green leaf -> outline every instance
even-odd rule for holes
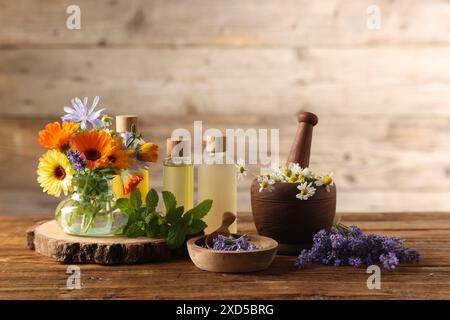
[[[116,235],[123,235],[124,233],[124,231],[128,224],[124,224],[126,225],[123,225],[117,229],[114,233]]]
[[[180,247],[184,242],[186,237],[184,232],[181,227],[177,224],[170,228],[167,237],[167,243],[169,247],[169,248],[174,249]]]
[[[146,223],[148,224],[153,220],[156,218],[156,212],[154,211],[146,211],[143,218]]]
[[[142,221],[137,221],[129,226],[126,230],[126,236],[129,237],[139,237],[145,235],[145,223]]]
[[[158,194],[154,188],[153,188],[147,193],[146,198],[146,206],[150,208],[156,208],[158,204],[159,200]]]
[[[182,217],[184,210],[184,206],[179,206],[181,207],[174,208],[168,211],[167,212],[165,217],[168,223],[172,224],[176,224],[179,223]]]
[[[186,212],[186,215],[190,215],[192,214],[195,219],[201,219],[210,211],[213,201],[211,200],[204,200],[195,207]]]
[[[164,191],[162,192],[164,204],[167,212],[171,211],[171,210],[176,208],[177,204],[176,198],[175,197],[171,192],[167,191]]]
[[[121,212],[128,215],[131,208],[131,204],[129,199],[125,198],[120,198],[116,201],[116,205],[120,210]]]
[[[199,233],[204,230],[207,226],[207,224],[202,220],[200,220],[196,219],[192,221],[191,225],[185,226],[185,234],[190,235],[198,234]]]
[[[186,214],[188,213],[184,214],[182,218],[182,222],[184,226],[188,226],[191,225],[191,224],[194,219],[194,215],[192,214]]]
[[[136,209],[141,207],[142,203],[141,193],[139,189],[137,188],[135,188],[131,193],[130,198],[131,206]]]

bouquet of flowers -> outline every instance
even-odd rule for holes
[[[158,146],[154,143],[142,141],[140,133],[133,130],[124,134],[119,134],[109,128],[112,119],[102,113],[105,109],[95,110],[100,99],[96,96],[93,101],[92,105],[88,108],[88,98],[81,99],[77,98],[72,99],[72,107],[64,107],[65,114],[62,118],[62,122],[49,123],[39,133],[38,143],[49,150],[40,157],[37,173],[37,179],[44,191],[53,196],[58,197],[63,193],[70,196],[61,202],[56,209],[56,217],[66,232],[76,234],[105,234],[113,232],[111,228],[115,215],[118,211],[115,202],[115,196],[112,191],[111,184],[112,179],[117,176],[121,177],[123,181],[123,194],[129,194],[139,183],[144,178],[138,169],[147,168],[149,162],[156,162],[158,157]],[[95,232],[88,232],[93,228]]]

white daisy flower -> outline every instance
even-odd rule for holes
[[[301,174],[305,177],[303,178],[310,179],[313,177],[313,174],[309,168],[304,168],[301,172]]]
[[[302,169],[298,163],[289,163],[288,167],[292,172],[293,175],[297,175],[302,172],[303,169]]]
[[[318,186],[325,186],[326,191],[329,192],[331,191],[331,187],[334,186],[334,180],[332,179],[333,173],[329,173],[331,174],[319,176],[319,179],[315,181],[315,185]]]
[[[245,167],[245,163],[243,159],[239,159],[237,162],[236,166],[238,169],[238,178],[239,180],[243,180],[247,174],[247,169]]]
[[[282,165],[277,164],[273,164],[271,168],[271,174],[275,176],[280,175],[284,173],[284,169]]]
[[[312,185],[312,183],[309,183],[305,182],[296,187],[301,192],[297,194],[296,197],[297,198],[301,200],[306,200],[314,195],[316,190]]]
[[[274,180],[266,176],[262,176],[258,178],[258,182],[260,187],[258,192],[262,192],[264,190],[268,190],[270,193],[274,188],[273,184],[276,182]]]

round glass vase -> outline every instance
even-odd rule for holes
[[[59,203],[55,211],[55,218],[62,229],[67,234],[79,236],[102,237],[113,236],[115,232],[127,222],[127,216],[123,215],[116,206],[116,199],[112,190],[112,185],[109,180],[106,187],[93,188],[93,191],[87,193],[80,190],[76,190],[69,196]]]

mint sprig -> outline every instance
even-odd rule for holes
[[[184,206],[177,206],[177,202],[175,197],[171,192],[163,191],[162,195],[165,208],[165,215],[156,211],[159,200],[158,194],[153,188],[148,192],[145,199],[145,203],[143,203],[139,189],[134,189],[131,193],[130,198],[121,198],[116,201],[116,204],[123,214],[127,215],[128,219],[127,223],[115,232],[119,235],[124,235],[128,237],[138,237],[142,236],[153,237],[162,237],[166,239],[168,246],[172,249],[180,247],[185,241],[187,236],[197,234],[204,230],[208,225],[201,219],[210,211],[212,204],[212,200],[204,200],[195,207],[184,213]]]

